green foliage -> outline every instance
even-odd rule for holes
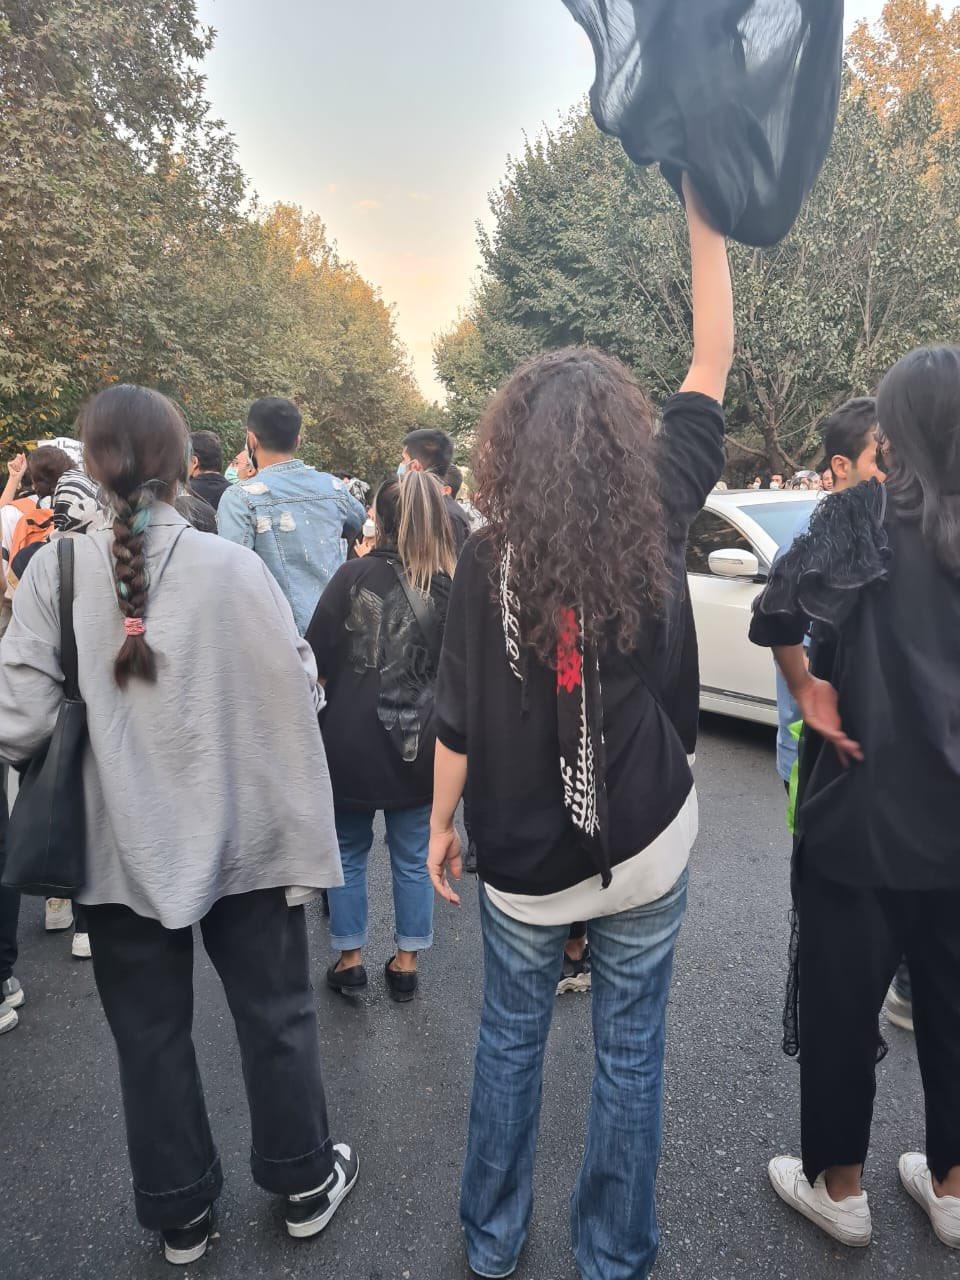
[[[893,360],[917,343],[954,339],[960,318],[960,171],[956,143],[938,140],[936,118],[925,98],[914,97],[886,122],[877,117],[863,99],[845,95],[831,156],[791,236],[770,251],[731,245],[737,310],[738,354],[728,396],[733,463],[742,467],[815,461],[818,451],[817,423],[826,411],[849,395],[870,391]],[[437,370],[449,393],[449,414],[461,438],[468,441],[488,396],[526,355],[569,344],[594,344],[623,358],[655,396],[668,396],[682,381],[690,356],[689,264],[683,215],[676,198],[654,170],[637,170],[614,141],[598,133],[584,108],[557,130],[529,143],[491,199],[493,230],[480,236],[485,273],[470,309],[436,347]],[[939,163],[931,172],[932,149]]]
[[[194,0],[17,0],[0,17],[0,438],[10,442],[69,431],[79,405],[93,390],[116,380],[154,385],[180,401],[193,424],[219,429],[231,447],[241,444],[244,406],[258,394],[285,394],[298,401],[306,417],[310,460],[359,472],[396,456],[398,439],[422,409],[388,307],[352,267],[339,261],[320,221],[284,205],[266,212],[244,209],[244,181],[229,133],[209,115],[199,63],[212,45],[213,33],[197,23]]]

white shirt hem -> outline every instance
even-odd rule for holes
[[[530,924],[543,925],[570,924],[616,914],[656,901],[670,890],[685,869],[698,833],[698,798],[694,786],[680,811],[671,824],[644,849],[613,868],[611,884],[604,890],[599,874],[561,891],[544,895],[528,895],[503,892],[484,882],[484,889],[493,904],[511,918]]]

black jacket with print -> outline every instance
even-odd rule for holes
[[[437,672],[437,655],[429,652],[426,640],[396,574],[397,553],[377,549],[365,557],[347,562],[334,574],[322,596],[305,635],[315,654],[320,678],[326,681],[327,706],[321,721],[336,805],[367,809],[413,808],[431,802],[435,732],[430,711]],[[450,590],[450,579],[444,573],[434,577],[428,606],[433,612],[442,636]]]

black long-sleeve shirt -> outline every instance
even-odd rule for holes
[[[477,846],[480,878],[504,892],[541,895],[569,888],[595,873],[564,808],[560,773],[555,672],[531,657],[527,670],[526,713],[522,714],[521,687],[508,666],[500,611],[491,597],[491,543],[482,530],[470,538],[459,562],[450,601],[437,693],[437,733],[446,747],[469,757],[467,796],[471,834]],[[695,748],[699,693],[696,639],[686,583],[684,560],[689,527],[722,471],[724,419],[721,407],[708,397],[690,393],[673,396],[664,407],[660,447],[661,485],[668,536],[667,558],[674,589],[654,627],[655,639],[644,659],[645,680],[634,660],[610,646],[600,659],[606,749],[611,859],[613,867],[637,854],[672,823],[690,793],[693,782],[686,756]]]

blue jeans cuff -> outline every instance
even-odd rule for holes
[[[367,934],[364,932],[356,935],[338,936],[331,934],[330,939],[331,947],[333,951],[345,951],[362,949],[366,947],[367,943]]]
[[[434,937],[432,931],[430,934],[422,937],[406,937],[399,934],[395,934],[395,942],[398,949],[411,952],[419,952],[428,949],[433,945]]]

